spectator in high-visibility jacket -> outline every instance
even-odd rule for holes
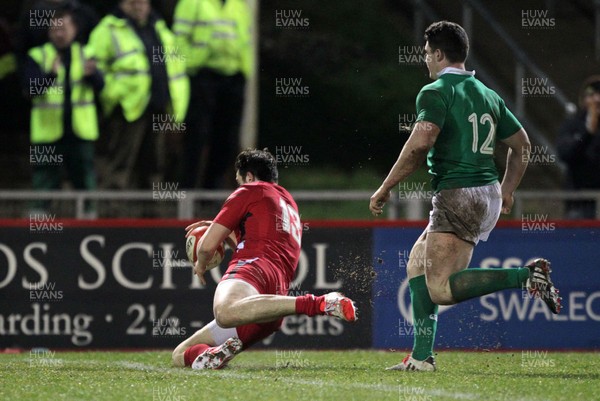
[[[251,39],[252,16],[251,11],[245,0],[179,0],[175,10],[173,30],[180,48],[186,56],[188,70],[191,80],[190,110],[186,121],[185,168],[184,187],[221,188],[235,174],[228,170],[239,150],[239,134],[244,102],[245,83],[249,78],[254,68],[254,46]],[[203,179],[198,178],[201,164],[205,165]],[[201,155],[207,158],[204,162],[200,163]]]
[[[163,133],[169,132],[169,124],[180,127],[185,118],[189,100],[189,79],[186,74],[185,59],[178,51],[174,36],[165,23],[152,9],[149,0],[120,0],[117,10],[102,19],[90,36],[90,45],[94,50],[100,68],[105,74],[106,85],[101,95],[102,104],[106,115],[110,115],[106,131],[108,138],[108,159],[101,172],[101,186],[112,188],[151,187],[153,183],[163,180],[165,163],[164,158],[165,144],[170,142]]]
[[[99,135],[97,112],[95,104],[95,94],[101,90],[104,84],[103,77],[97,69],[89,49],[76,42],[77,28],[72,12],[66,11],[53,16],[57,23],[48,32],[49,42],[30,50],[25,61],[23,86],[26,94],[32,99],[31,122],[31,145],[29,157],[33,168],[33,188],[39,190],[59,189],[62,183],[63,173],[65,169],[74,188],[92,190],[96,188],[96,178],[94,164],[95,142]],[[93,202],[87,202],[85,211],[92,217],[95,213]],[[50,202],[37,202],[33,208],[46,210]]]
[[[56,16],[57,13],[69,12],[74,19],[77,26],[77,36],[75,40],[81,44],[85,45],[92,29],[98,22],[98,16],[94,8],[77,0],[23,0],[21,3],[21,9],[15,39],[16,44],[15,52],[20,69],[25,60],[29,49],[39,46],[47,42],[48,30],[52,28],[51,21],[57,21]]]

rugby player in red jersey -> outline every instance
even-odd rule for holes
[[[246,150],[239,154],[235,163],[237,183],[241,186],[228,197],[219,213],[213,221],[200,221],[187,227],[188,232],[201,225],[211,225],[199,243],[194,271],[204,285],[206,267],[218,246],[225,240],[237,246],[228,267],[215,292],[213,308],[215,319],[177,346],[172,355],[174,366],[190,366],[194,369],[221,369],[238,353],[278,330],[285,316],[297,314],[312,316],[327,315],[351,322],[356,321],[356,309],[352,300],[335,291],[321,296],[309,294],[297,297],[287,296],[287,290],[294,276],[300,254],[302,230],[297,205],[287,190],[277,184],[278,174],[275,157],[266,150]]]

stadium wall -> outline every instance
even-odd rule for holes
[[[171,348],[211,319],[214,290],[230,256],[229,251],[222,266],[209,272],[205,288],[193,275],[185,255],[184,228],[187,222],[171,220],[111,220],[87,221],[50,220],[0,220],[0,348]],[[494,268],[520,266],[536,257],[544,256],[553,262],[553,277],[563,296],[565,305],[562,315],[552,316],[540,301],[531,299],[521,290],[505,291],[440,310],[437,348],[497,349],[600,349],[600,275],[598,252],[600,222],[527,221],[523,222],[501,222],[488,241],[476,247],[471,265]],[[285,319],[281,331],[258,345],[282,348],[411,348],[413,332],[405,268],[412,243],[425,227],[426,222],[342,222],[309,221],[305,223],[301,257],[296,278],[290,288],[291,295],[340,291],[356,300],[360,310],[359,322],[350,325],[327,317],[292,316]]]

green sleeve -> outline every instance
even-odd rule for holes
[[[415,121],[425,121],[430,122],[436,125],[441,129],[444,125],[447,112],[447,107],[446,103],[438,91],[431,89],[424,89],[426,90],[421,90],[417,97],[416,102],[417,117]]]
[[[504,101],[500,100],[500,117],[497,126],[497,130],[496,137],[501,140],[509,137],[516,133],[516,132],[523,127],[520,123],[510,110],[505,105]]]

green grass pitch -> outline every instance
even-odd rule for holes
[[[437,354],[438,371],[434,372],[394,372],[383,369],[399,362],[405,353],[362,350],[348,351],[261,350],[244,352],[231,361],[228,368],[218,371],[195,371],[170,367],[170,352],[72,352],[37,354],[0,354],[0,400],[158,400],[181,401],[204,400],[282,401],[289,400],[359,400],[430,401],[434,400],[579,401],[600,400],[600,353],[558,353],[536,351],[520,352],[466,352],[442,351]]]

